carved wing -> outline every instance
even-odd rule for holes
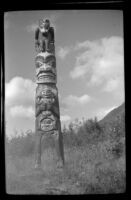
[[[54,38],[55,40],[54,35],[54,28],[52,27],[50,27],[51,40],[51,42],[54,42]]]
[[[35,40],[38,40],[39,34],[39,28],[37,28],[35,32]]]

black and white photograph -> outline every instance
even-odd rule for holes
[[[49,10],[9,11],[4,13],[4,57],[5,83],[5,160],[6,194],[28,195],[32,194],[39,195],[67,195],[100,194],[120,194],[125,193],[126,189],[125,121],[125,101],[124,68],[124,44],[123,11],[116,9],[103,9],[73,10]]]

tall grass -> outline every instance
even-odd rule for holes
[[[52,137],[46,137],[42,142],[42,164],[44,172],[44,179],[41,175],[37,181],[37,179],[29,176],[20,179],[16,174],[28,174],[29,169],[33,169],[34,163],[35,135],[33,132],[29,132],[25,135],[9,140],[6,137],[7,177],[7,187],[9,192],[20,193],[47,193],[53,194],[57,193],[62,194],[69,194],[112,193],[119,193],[124,192],[126,187],[125,180],[126,177],[125,172],[125,125],[124,119],[122,116],[109,124],[100,124],[97,120],[97,118],[85,120],[81,123],[78,123],[77,132],[74,128],[72,123],[63,130],[63,137],[65,153],[65,158],[66,162],[63,171],[58,171],[56,163],[56,155],[54,141]]]

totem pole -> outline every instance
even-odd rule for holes
[[[50,21],[47,19],[41,19],[43,20],[39,20],[39,27],[36,29],[35,34],[35,47],[37,54],[35,59],[36,71],[36,90],[35,113],[36,121],[35,119],[36,139],[36,163],[35,167],[40,167],[41,165],[41,146],[42,136],[57,133],[58,137],[57,143],[58,145],[57,154],[58,152],[61,159],[63,164],[64,164],[64,160],[63,139],[61,129],[60,115],[59,106],[58,92],[56,84],[57,83],[56,62],[55,54],[54,33],[54,28],[50,26]]]

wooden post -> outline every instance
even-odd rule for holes
[[[41,165],[41,140],[43,135],[53,134],[56,131],[58,131],[58,148],[59,154],[63,164],[64,166],[64,154],[63,141],[61,129],[60,114],[59,108],[58,91],[56,84],[57,84],[57,80],[56,63],[55,53],[54,28],[50,26],[50,21],[47,19],[43,20],[40,20],[39,27],[36,29],[35,34],[35,46],[37,54],[35,59],[36,71],[36,82],[37,86],[36,89],[35,110],[36,122],[35,120],[36,138],[36,152],[35,150],[36,158],[36,167],[40,167]]]

